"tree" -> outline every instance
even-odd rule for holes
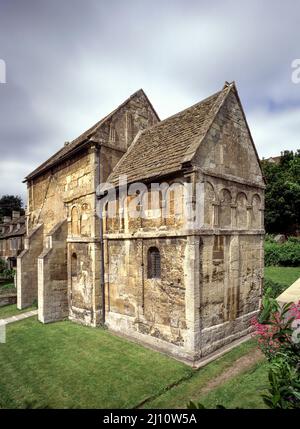
[[[24,215],[24,211],[22,207],[24,205],[20,196],[6,195],[5,195],[0,198],[0,218],[3,218],[3,216],[11,216],[12,210],[20,211],[22,215],[23,213]]]
[[[265,196],[265,225],[267,233],[281,233],[294,234],[300,229],[300,149],[295,152],[289,151],[284,151],[278,164],[269,162],[264,159],[261,163],[267,184]]]

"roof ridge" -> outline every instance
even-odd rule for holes
[[[182,162],[189,149],[189,155],[193,156],[201,138],[206,132],[210,125],[214,112],[231,89],[233,85],[226,83],[222,90],[216,92],[211,95],[154,125],[145,129],[135,140],[130,146],[127,152],[119,161],[109,176],[106,180],[116,184],[119,175],[127,174],[129,181],[139,180],[138,177],[145,177],[145,168],[149,170],[149,177],[182,169]],[[136,150],[138,158],[134,159]],[[168,165],[166,165],[166,155],[168,158]]]
[[[75,142],[90,131],[92,133],[88,134],[88,138],[92,138],[92,134],[96,133],[97,130],[98,132],[99,127],[103,125],[104,123],[129,102],[140,93],[142,93],[146,98],[154,111],[154,112],[159,120],[161,120],[160,119],[152,105],[149,100],[146,94],[142,88],[140,88],[140,89],[136,91],[127,98],[113,110],[108,114],[101,119],[88,129],[70,142],[71,145],[74,141]]]
[[[204,103],[208,101],[217,95],[221,94],[224,89],[219,91],[218,91],[202,100],[174,114],[166,118],[155,124],[150,127],[147,128],[143,131],[150,131],[155,128],[161,125],[163,125],[169,120],[174,119],[174,118],[183,114],[193,108],[197,107],[203,103]]]
[[[133,93],[120,104],[113,110],[77,137],[57,150],[54,154],[41,164],[29,174],[25,177],[25,181],[29,180],[37,174],[42,172],[44,169],[44,167],[51,166],[51,161],[53,160],[68,146],[70,147],[70,151],[65,153],[60,159],[56,159],[58,163],[62,159],[63,159],[82,144],[92,138],[102,125],[108,120],[123,107],[128,103],[135,97],[140,93],[142,93],[149,103],[158,120],[160,119],[143,89],[141,88]]]

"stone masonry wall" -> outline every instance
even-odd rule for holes
[[[84,324],[91,325],[96,324],[94,318],[96,317],[94,313],[95,308],[93,304],[94,302],[94,290],[97,284],[99,290],[98,297],[100,293],[100,283],[98,278],[94,279],[94,259],[96,254],[95,249],[95,243],[89,243],[77,241],[68,241],[68,248],[69,290],[69,316],[71,320],[78,321]],[[99,259],[99,266],[100,264],[100,257]],[[100,309],[98,306],[98,312]]]
[[[38,297],[38,282],[37,259],[43,249],[43,224],[35,227],[25,239],[25,250],[17,257],[17,306],[19,310],[31,305]]]
[[[94,191],[94,179],[93,181],[94,168],[92,164],[92,154],[88,151],[75,156],[58,167],[54,168],[52,172],[48,172],[30,182],[28,214],[29,222],[29,230],[38,223],[44,223],[44,235],[45,241],[48,233],[60,222],[66,219],[68,214],[65,204],[65,200],[74,199],[81,195],[89,194]]]
[[[254,185],[264,186],[262,174],[249,131],[243,115],[242,109],[234,92],[232,90],[220,110],[205,138],[202,142],[192,163],[207,173],[218,177],[226,176],[230,179],[235,177],[240,183],[247,181]]]
[[[129,219],[130,213],[119,207],[118,218],[105,220],[106,257],[107,322],[111,329],[118,330],[160,349],[168,348],[170,354],[194,360],[201,359],[226,345],[250,332],[250,320],[259,311],[263,278],[264,194],[264,182],[250,134],[236,94],[232,92],[222,107],[193,160],[193,172],[177,179],[185,181],[189,176],[192,181],[203,183],[200,199],[202,218],[194,231],[188,230],[183,218],[179,223],[171,219],[165,221],[150,209],[148,219]],[[158,248],[161,256],[161,279],[147,280],[147,262],[144,258],[147,241]],[[174,327],[172,311],[165,302],[171,302],[176,316],[177,331]],[[173,248],[169,246],[170,242],[176,243]],[[164,288],[164,281],[169,286]],[[122,221],[122,212],[125,217]]]
[[[185,238],[139,238],[141,239],[108,240],[107,245],[108,260],[106,266],[107,277],[106,281],[107,323],[110,328],[116,330],[122,330],[125,322],[128,329],[177,345],[183,345],[186,327],[185,318],[185,294],[184,259],[186,242]],[[161,257],[161,278],[148,278],[148,250],[154,246],[159,250]]]
[[[62,221],[47,235],[48,241],[47,246],[39,257],[38,262],[38,318],[41,322],[46,323],[62,319],[68,316],[67,271],[67,246],[66,242],[67,234],[67,221]]]
[[[118,109],[106,120],[93,137],[94,143],[55,166],[28,182],[28,208],[27,213],[29,234],[39,224],[43,224],[43,245],[39,252],[34,252],[34,259],[40,254],[39,263],[39,296],[41,300],[40,319],[45,322],[65,316],[66,297],[69,297],[70,307],[69,312],[70,318],[89,324],[96,325],[100,323],[101,314],[100,289],[100,265],[99,222],[96,213],[95,194],[99,181],[103,182],[126,151],[137,133],[158,120],[144,93],[140,91],[125,104]],[[52,237],[53,228],[67,219],[67,233],[64,239],[57,236],[58,232]],[[31,284],[32,277],[35,285],[38,272],[23,263],[23,273],[26,269],[27,286]],[[72,255],[77,258],[77,275],[72,277]],[[20,297],[25,294],[26,286],[22,276],[22,292],[20,287]],[[68,294],[65,293],[66,275],[68,276]],[[67,250],[67,260],[64,254],[64,245]],[[37,267],[37,261],[33,260],[31,264]],[[101,153],[97,147],[97,143],[101,144]]]

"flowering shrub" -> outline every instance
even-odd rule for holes
[[[292,303],[286,304],[281,308],[275,299],[265,299],[262,313],[258,319],[252,319],[251,323],[254,328],[254,335],[257,339],[258,344],[262,351],[266,356],[268,360],[272,360],[277,353],[286,351],[287,352],[299,348],[295,342],[294,337],[295,339],[293,324],[294,320],[300,320],[300,301],[296,304]]]
[[[270,364],[269,369],[269,380],[268,393],[263,396],[264,402],[271,408],[300,408],[300,328],[300,301],[296,304],[290,303],[280,306],[275,299],[265,297],[263,301],[263,308],[259,318],[251,320],[254,328],[254,335],[257,339],[260,348],[267,358]]]

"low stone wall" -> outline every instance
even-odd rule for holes
[[[16,304],[17,300],[17,295],[16,293],[13,293],[9,294],[4,294],[0,295],[0,307],[6,306],[7,305]]]

